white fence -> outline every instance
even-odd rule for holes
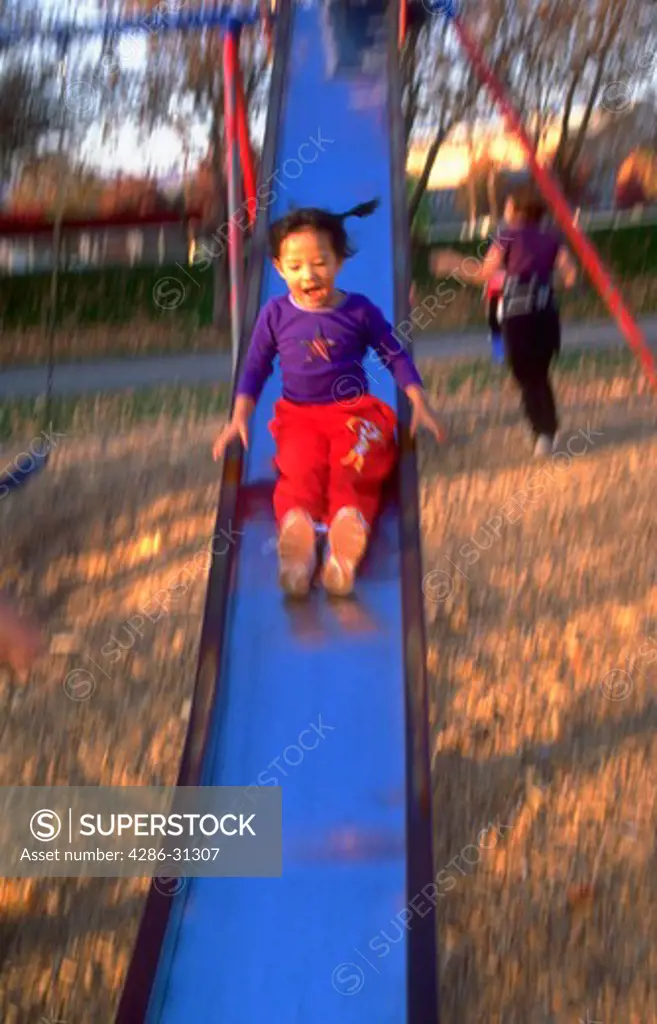
[[[180,261],[188,263],[189,243],[182,225],[167,225],[139,228],[120,227],[101,229],[69,229],[63,233],[62,244],[61,269],[80,270],[109,266],[163,265]],[[40,234],[0,237],[0,273],[6,276],[49,271],[53,264],[53,239],[51,234]]]

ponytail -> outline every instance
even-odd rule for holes
[[[364,218],[373,214],[380,205],[380,200],[376,198],[373,200],[360,204],[341,214],[336,215],[342,222],[350,217]]]
[[[367,202],[361,203],[342,213],[338,214],[316,208],[305,208],[293,209],[285,216],[271,225],[269,233],[269,247],[272,258],[278,260],[282,243],[289,235],[308,228],[328,234],[334,251],[338,258],[344,259],[354,255],[355,251],[350,244],[344,226],[344,221],[351,217],[364,218],[374,213],[380,205],[380,200],[376,198]]]

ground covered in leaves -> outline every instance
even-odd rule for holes
[[[653,466],[657,456],[657,418],[653,401],[625,356],[568,357],[556,377],[563,424],[562,454],[538,464],[531,459],[515,393],[501,373],[487,365],[424,365],[452,436],[442,452],[422,442],[420,465],[436,820],[435,855],[443,1024],[577,1024],[577,1020],[630,1024],[657,1021],[657,885],[655,842],[657,598]],[[1,785],[174,783],[189,712],[219,482],[209,445],[221,417],[218,398],[200,401],[188,395],[162,415],[129,427],[123,399],[103,400],[72,412],[47,472],[1,506],[0,585],[46,621],[52,648],[25,686],[2,674]],[[1,881],[0,1018],[6,1024],[111,1022],[136,930],[146,884],[138,879]],[[155,625],[136,634],[129,621],[184,567],[193,582]],[[125,650],[118,664],[102,652],[113,639]],[[13,420],[12,436],[37,424]]]
[[[456,371],[436,371],[434,380],[454,392],[447,402],[455,440],[439,460],[423,447],[421,493],[426,569],[425,586],[433,708],[436,856],[444,1024],[564,1024],[581,1020],[634,1024],[657,1021],[657,992],[649,980],[657,972],[657,877],[655,785],[657,781],[657,572],[653,553],[656,535],[651,466],[657,457],[657,418],[654,401],[634,375],[603,355],[578,367],[576,357],[557,384],[562,415],[562,453],[540,464],[528,460],[525,436],[510,389],[487,386],[487,369],[460,386]],[[485,832],[490,821],[501,823],[496,838]]]

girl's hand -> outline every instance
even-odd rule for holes
[[[446,432],[437,415],[426,400],[425,391],[416,385],[412,385],[407,389],[406,393],[412,406],[412,414],[410,428],[410,434],[413,439],[417,435],[418,428],[422,427],[430,432],[438,443],[445,441],[447,436]]]
[[[413,439],[416,435],[419,428],[423,428],[429,431],[433,436],[437,443],[441,443],[445,441],[447,436],[446,431],[434,410],[427,403],[422,405],[414,406],[410,426],[410,434]]]
[[[213,446],[213,460],[217,461],[222,458],[230,444],[237,438],[241,439],[244,448],[248,450],[248,422],[241,417],[234,417],[223,429],[216,439]]]
[[[240,394],[236,398],[231,420],[223,429],[215,441],[213,448],[213,457],[216,462],[224,455],[227,448],[235,439],[240,438],[245,449],[248,449],[249,433],[248,429],[249,419],[255,407],[255,402],[248,395]]]

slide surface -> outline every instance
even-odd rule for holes
[[[409,933],[395,916],[408,904],[407,753],[400,527],[398,505],[387,506],[358,583],[355,601],[331,603],[319,588],[306,604],[289,605],[279,592],[271,498],[274,448],[268,425],[281,382],[276,368],[254,414],[250,449],[245,458],[237,526],[242,533],[229,597],[220,668],[221,684],[201,779],[203,785],[281,785],[283,809],[283,877],[271,879],[189,878],[170,918],[149,1006],[149,1024],[180,1024],[183,1020],[237,1024],[406,1024],[408,1017]],[[393,320],[397,254],[393,245],[392,174],[386,23],[375,7],[308,3],[293,10],[290,53],[271,189],[270,221],[294,206],[314,205],[340,211],[377,195],[382,205],[372,217],[347,224],[359,252],[344,267],[338,283],[346,290],[363,292]],[[368,358],[371,391],[395,407],[397,390],[387,370]],[[260,304],[283,292],[284,286],[268,261],[262,280]],[[423,1020],[433,1021],[435,1010],[427,1006]]]

